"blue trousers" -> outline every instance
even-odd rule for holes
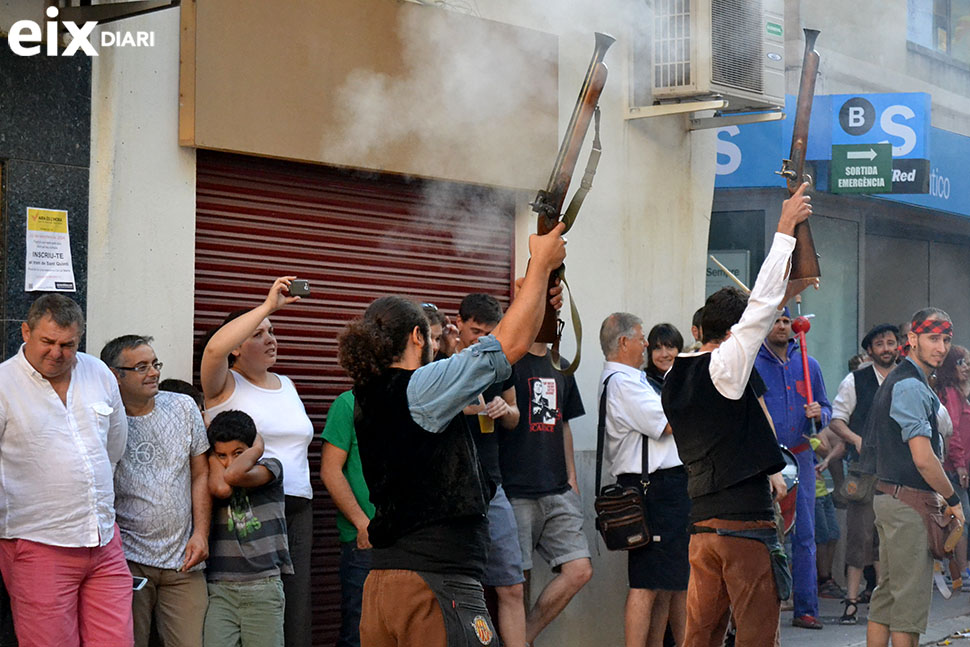
[[[371,550],[359,550],[355,541],[341,543],[341,555],[339,569],[341,584],[341,612],[342,618],[337,647],[360,647],[359,627],[361,616],[363,587],[371,566]]]
[[[791,537],[794,617],[805,615],[818,616],[818,590],[816,560],[815,527],[815,479],[814,454],[810,449],[797,454],[799,484],[796,500],[796,520],[794,532]]]

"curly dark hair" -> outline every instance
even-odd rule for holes
[[[415,327],[419,328],[425,340],[426,347],[430,349],[430,326],[427,318],[418,304],[399,296],[384,296],[372,302],[362,317],[349,323],[338,338],[338,361],[357,384],[363,384],[385,372],[390,365],[401,357],[407,346],[408,337]]]
[[[961,386],[961,382],[957,370],[957,362],[961,360],[966,361],[970,360],[970,355],[967,348],[959,345],[953,345],[942,364],[936,373],[937,377],[936,388],[939,394],[943,399],[945,390],[948,386],[960,390]]]

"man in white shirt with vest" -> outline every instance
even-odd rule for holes
[[[116,379],[99,359],[77,351],[84,328],[83,312],[74,301],[57,293],[40,296],[32,305],[22,329],[24,343],[17,355],[0,364],[0,570],[10,595],[16,633],[21,647],[56,645],[132,645],[132,582],[115,522],[113,472],[126,447],[127,422]]]
[[[606,455],[611,464],[611,472],[621,486],[642,489],[642,502],[652,542],[628,552],[628,573],[629,589],[625,611],[625,647],[661,644],[669,620],[676,644],[684,645],[689,564],[688,555],[690,501],[687,490],[687,476],[664,412],[660,395],[649,383],[641,367],[647,347],[641,319],[629,313],[619,312],[608,316],[600,328],[600,342],[606,360],[600,380],[601,398],[605,396]],[[648,479],[643,478],[645,442]]]

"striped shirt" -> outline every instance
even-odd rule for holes
[[[212,523],[210,534],[210,555],[206,572],[209,581],[251,581],[294,572],[289,555],[285,515],[282,464],[275,457],[257,461],[273,474],[274,479],[259,488],[234,488],[229,499],[214,499]]]

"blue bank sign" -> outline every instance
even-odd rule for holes
[[[894,194],[879,194],[879,198],[970,216],[970,175],[965,172],[965,160],[970,158],[970,138],[930,126],[930,96],[924,93],[841,95],[815,96],[806,158],[816,163],[818,190],[829,190],[829,175],[833,146],[852,144],[888,144],[892,146]],[[786,97],[786,120],[726,127],[717,129],[716,188],[767,187],[782,187],[786,184],[775,172],[789,152],[795,109],[795,98]]]
[[[888,143],[892,145],[892,155],[894,159],[929,159],[928,136],[930,125],[930,95],[926,93],[907,93],[903,94],[836,95],[828,96],[831,106],[831,145],[839,145]]]

